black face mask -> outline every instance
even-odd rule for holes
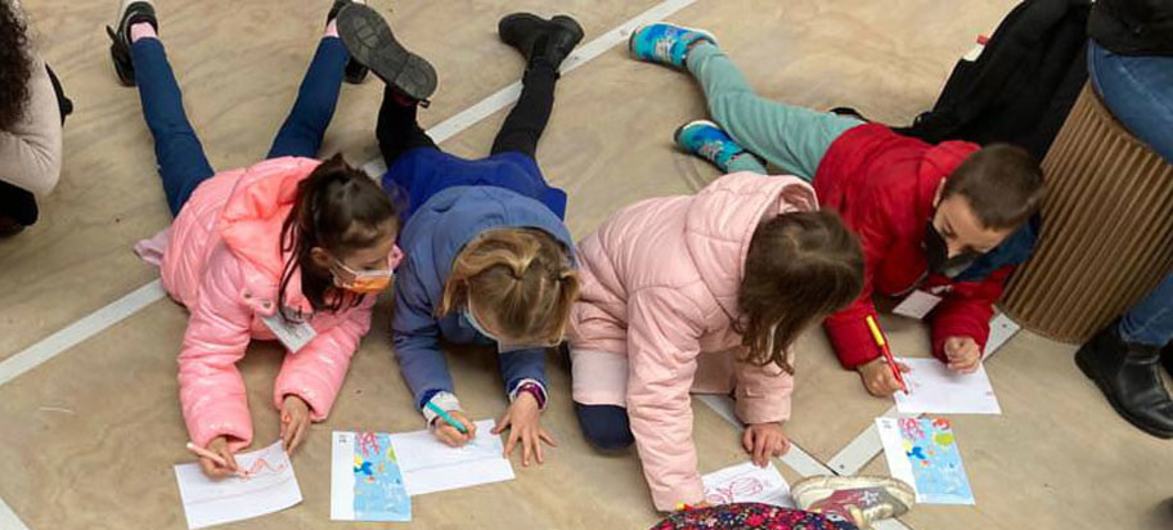
[[[925,235],[923,245],[929,271],[933,273],[954,277],[958,275],[981,256],[981,254],[969,251],[963,252],[952,258],[948,258],[948,249],[946,241],[930,220],[926,224]]]

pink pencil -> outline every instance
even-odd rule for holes
[[[187,449],[198,456],[210,459],[221,467],[229,468],[227,461],[222,457],[189,441],[186,445]],[[242,477],[246,477],[248,475],[239,469],[235,471],[235,475]]]

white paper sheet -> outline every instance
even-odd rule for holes
[[[209,479],[195,463],[176,465],[174,468],[189,529],[193,529],[247,519],[275,512],[295,505],[303,501],[300,489],[288,456],[279,440],[272,445],[256,451],[236,455],[235,459],[240,469],[249,472],[247,477],[230,477],[218,480]]]
[[[788,485],[772,462],[765,468],[759,468],[751,462],[747,462],[710,473],[702,477],[705,489],[705,500],[712,505],[748,502],[758,502],[783,507],[793,508],[794,504],[791,498]]]
[[[983,364],[973,374],[957,374],[949,370],[945,364],[934,358],[899,358],[898,361],[908,365],[912,371],[902,374],[911,393],[895,392],[894,397],[899,412],[911,414],[929,413],[940,414],[1001,414],[1001,410]]]
[[[494,420],[477,421],[477,434],[473,441],[460,448],[452,448],[442,443],[431,433],[426,430],[391,435],[391,442],[399,461],[399,465],[408,494],[412,496],[515,479],[510,462],[503,455],[504,448],[499,436],[490,433],[495,424]]]

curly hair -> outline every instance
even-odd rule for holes
[[[28,39],[24,20],[11,0],[0,0],[0,130],[8,130],[22,118],[30,95],[29,82],[32,72],[32,59],[27,50]]]

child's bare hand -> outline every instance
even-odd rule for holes
[[[308,404],[298,396],[290,394],[285,397],[281,411],[280,424],[280,435],[287,453],[291,453],[300,445],[311,422]]]
[[[861,365],[856,368],[868,392],[877,397],[888,397],[901,389],[900,383],[896,378],[884,357],[880,357]],[[897,366],[900,371],[905,373],[911,370],[906,364],[897,362]]]
[[[214,439],[207,445],[206,449],[211,452],[221,457],[228,465],[223,467],[210,458],[202,457],[199,460],[200,467],[206,475],[212,478],[217,479],[231,476],[237,473],[239,469],[235,461],[233,453],[229,447],[228,440],[226,436],[221,436]]]
[[[980,365],[982,356],[981,349],[973,338],[966,336],[955,336],[947,338],[944,344],[944,350],[948,360],[948,368],[958,373],[967,374],[975,372]]]
[[[751,455],[753,463],[759,467],[765,467],[769,462],[770,457],[782,456],[789,449],[790,443],[783,431],[782,423],[768,423],[752,424],[747,427],[743,435],[743,448]]]
[[[557,444],[551,435],[540,426],[540,406],[532,394],[524,392],[520,394],[497,422],[492,434],[499,434],[508,428],[510,432],[504,451],[504,455],[507,459],[516,445],[520,440],[523,450],[522,466],[528,466],[533,456],[538,464],[544,463],[542,441],[555,448]]]
[[[448,411],[449,416],[462,425],[468,433],[464,435],[457,429],[449,424],[443,419],[438,417],[433,420],[433,433],[442,442],[451,447],[460,447],[475,439],[477,425],[462,412],[458,411]]]

